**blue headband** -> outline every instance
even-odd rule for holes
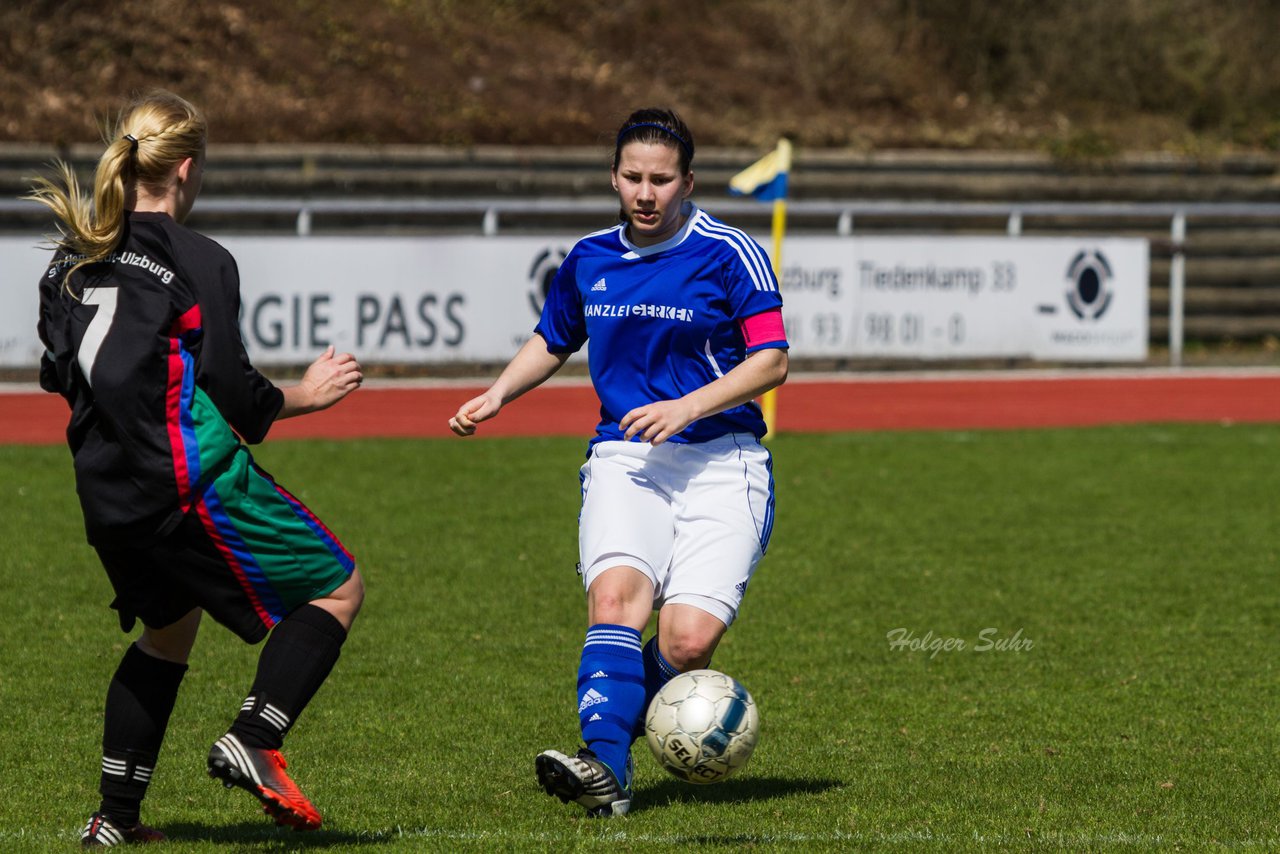
[[[643,128],[652,128],[660,130],[670,136],[677,141],[684,150],[687,156],[692,160],[693,156],[693,152],[688,142],[679,135],[666,126],[657,123],[649,122],[639,122],[625,127],[618,133],[617,144],[619,147],[622,145],[623,139],[627,134],[635,130]]]

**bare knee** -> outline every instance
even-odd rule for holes
[[[135,643],[141,651],[152,657],[179,664],[186,664],[197,634],[202,614],[201,609],[194,609],[174,623],[162,628],[145,627]]]
[[[327,596],[314,600],[312,604],[325,610],[338,620],[345,630],[349,630],[360,610],[365,596],[365,587],[362,576],[358,569],[353,569],[351,576],[341,585]]]
[[[728,626],[717,617],[704,610],[684,604],[669,603],[662,608],[659,619],[659,648],[663,656],[673,667],[681,672],[707,667],[720,640]]]
[[[592,623],[604,623],[625,624],[626,616],[634,607],[635,598],[615,589],[606,588],[599,590],[593,590],[590,603],[591,619]]]
[[[353,569],[352,575],[348,582],[350,589],[347,594],[348,600],[355,611],[358,612],[362,605],[365,597],[365,584],[363,580],[363,576],[358,571]]]
[[[593,580],[587,592],[589,622],[594,625],[603,623],[629,626],[642,629],[647,622],[652,609],[653,599],[653,587],[647,576],[632,567],[620,566],[605,571]]]
[[[691,631],[677,631],[664,638],[660,648],[665,659],[676,669],[683,672],[707,667],[718,644],[719,634]]]

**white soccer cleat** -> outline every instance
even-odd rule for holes
[[[625,783],[620,783],[612,771],[589,749],[583,747],[574,758],[554,750],[547,750],[538,755],[535,760],[537,781],[547,794],[557,797],[564,803],[572,801],[585,807],[589,817],[605,817],[623,815],[629,811],[631,800],[632,761],[628,755]]]

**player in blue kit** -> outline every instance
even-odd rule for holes
[[[631,114],[617,135],[611,178],[621,202],[621,223],[578,240],[555,275],[534,335],[485,393],[464,403],[449,423],[453,432],[466,437],[508,403],[548,379],[589,339],[590,374],[601,403],[601,419],[581,470],[580,571],[587,592],[588,626],[578,673],[578,715],[586,748],[571,756],[549,749],[535,758],[537,780],[548,794],[583,805],[590,816],[624,815],[631,804],[631,743],[642,732],[644,712],[657,690],[677,673],[704,667],[736,614],[752,574],[768,545],[775,511],[771,455],[759,444],[766,428],[755,398],[785,381],[789,362],[778,285],[763,249],[746,234],[715,219],[692,203],[694,140],[687,126],[671,110],[645,109]],[[656,608],[658,632],[642,645],[642,633]]]

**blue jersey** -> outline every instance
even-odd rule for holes
[[[677,234],[660,244],[638,248],[626,239],[624,223],[579,239],[562,264],[551,285],[536,332],[545,339],[550,353],[576,352],[590,338],[589,357],[590,374],[601,403],[601,420],[592,443],[623,437],[618,421],[633,408],[659,401],[677,399],[722,377],[749,355],[739,325],[745,318],[781,308],[782,300],[768,257],[759,245],[739,229],[728,226],[686,202],[687,221]],[[705,442],[732,432],[749,432],[761,438],[766,430],[758,404],[749,402],[696,421],[669,441],[683,443]],[[753,349],[786,348],[786,341],[771,341]]]

